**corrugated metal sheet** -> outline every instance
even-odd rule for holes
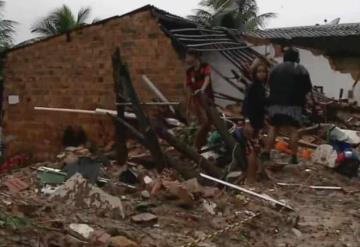
[[[259,30],[252,32],[246,34],[256,38],[267,39],[283,39],[306,38],[334,37],[360,36],[360,23],[350,23],[346,24],[328,25],[306,26],[295,27],[279,28],[269,29],[263,30]]]

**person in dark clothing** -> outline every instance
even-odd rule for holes
[[[242,110],[245,118],[245,123],[249,125],[245,128],[248,130],[250,129],[252,134],[257,135],[258,131],[264,128],[265,118],[266,93],[265,88],[268,78],[268,68],[266,64],[260,61],[256,60],[253,65],[251,69],[251,75],[254,82],[248,87],[246,92]]]
[[[270,151],[274,144],[279,131],[282,127],[290,133],[290,144],[292,153],[291,164],[298,164],[297,156],[298,146],[297,142],[299,138],[298,133],[298,129],[301,126],[303,111],[306,101],[307,95],[312,89],[312,85],[309,73],[305,67],[299,64],[300,61],[299,52],[296,48],[288,48],[284,54],[284,62],[274,67],[270,74],[269,83],[270,94],[268,100],[268,109],[267,109],[270,120],[271,127],[268,134],[268,139],[266,145],[266,150],[263,156],[266,160],[270,159]]]
[[[201,93],[205,93],[209,99],[212,104],[214,102],[214,98],[212,86],[211,81],[211,67],[209,64],[201,62],[201,56],[199,52],[191,50],[189,50],[186,55],[186,62],[190,67],[187,71],[187,78],[186,85],[188,89],[189,93],[187,105],[187,116],[190,110],[195,114],[198,121],[200,125],[200,128],[195,138],[194,145],[199,152],[206,143],[208,134],[211,129],[211,124],[208,118],[201,99]]]
[[[259,135],[259,131],[264,128],[265,122],[266,93],[265,86],[268,79],[268,67],[266,63],[261,60],[256,59],[253,63],[250,69],[251,71],[252,84],[247,88],[242,111],[245,118],[245,126],[243,130],[243,136],[239,138],[236,138],[242,146],[246,153],[247,168],[246,175],[246,181],[248,184],[252,184],[256,183],[257,173],[261,170],[258,161],[258,153],[260,152]]]

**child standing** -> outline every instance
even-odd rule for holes
[[[244,134],[247,141],[247,171],[247,182],[251,184],[256,182],[256,175],[259,169],[259,164],[257,154],[260,153],[259,136],[260,130],[264,128],[265,122],[266,93],[265,86],[267,82],[269,73],[267,64],[259,60],[255,60],[251,68],[251,75],[253,82],[247,89],[243,105],[243,113],[245,120]]]
[[[265,118],[266,96],[265,86],[267,82],[269,74],[267,64],[256,59],[251,67],[251,74],[253,82],[247,89],[243,105],[243,114],[245,118],[245,128],[248,138],[253,138],[257,137],[260,130],[264,128]]]

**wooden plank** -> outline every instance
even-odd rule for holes
[[[228,36],[225,34],[203,34],[199,35],[195,34],[197,35],[187,34],[173,34],[173,36],[180,38],[196,38],[215,37],[220,38],[218,37],[224,38]]]
[[[247,166],[247,162],[245,152],[242,147],[230,133],[225,121],[220,117],[220,113],[216,108],[214,104],[211,103],[209,98],[203,93],[201,93],[201,99],[208,118],[218,131],[226,145],[228,149],[232,151],[232,161],[229,165],[229,169],[231,170],[239,167],[242,171],[246,172]]]
[[[140,128],[140,131],[144,134],[146,145],[150,152],[157,166],[157,170],[161,172],[167,165],[167,161],[163,153],[157,137],[154,131],[151,126],[150,121],[144,113],[140,104],[140,101],[131,80],[130,74],[126,65],[121,61],[122,67],[122,75],[124,79],[122,81],[123,86],[126,92],[130,102],[133,104],[133,110],[137,118],[138,123]]]
[[[220,31],[219,29],[219,31],[211,29],[199,28],[183,28],[179,29],[174,29],[168,30],[173,33],[180,32],[186,32],[190,31],[191,32],[196,31],[200,31],[213,33],[218,34],[224,34],[224,31]]]
[[[119,165],[125,165],[128,158],[127,139],[127,134],[126,127],[118,121],[114,121],[116,128],[116,159]],[[114,85],[114,89],[116,97],[116,102],[121,103],[125,101],[122,96],[125,92],[123,86],[122,81],[124,78],[122,75],[122,69],[121,62],[120,51],[121,50],[117,49],[112,56],[113,75]],[[125,119],[125,106],[117,104],[116,106],[117,110],[116,114],[118,119]]]
[[[223,79],[230,85],[236,89],[241,93],[244,93],[245,91],[245,89],[240,86],[241,85],[238,85],[230,79],[223,74],[217,69],[213,66],[211,66],[214,72],[217,74]]]
[[[161,138],[165,140],[168,144],[172,146],[178,151],[183,154],[188,158],[192,160],[198,164],[205,171],[211,175],[216,177],[220,177],[223,175],[222,174],[221,170],[212,163],[211,163],[201,155],[192,148],[178,140],[178,138],[173,135],[166,130],[163,126],[159,125],[158,130],[157,132],[160,137]]]

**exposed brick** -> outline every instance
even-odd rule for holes
[[[150,12],[140,12],[133,15],[111,20],[104,24],[88,27],[71,33],[71,42],[66,42],[66,35],[60,36],[26,47],[9,52],[5,66],[4,103],[5,116],[4,121],[4,129],[5,135],[15,135],[18,141],[9,143],[6,152],[8,156],[21,152],[34,152],[36,158],[40,159],[54,157],[61,149],[61,136],[67,125],[79,125],[83,127],[91,141],[98,145],[103,145],[112,140],[115,132],[113,124],[108,118],[95,115],[64,113],[38,112],[33,110],[34,106],[69,108],[92,110],[98,107],[111,109],[115,109],[115,98],[111,57],[116,48],[120,48],[123,59],[127,64],[136,90],[143,101],[151,99],[155,97],[144,85],[141,77],[144,73],[150,77],[171,100],[182,100],[184,93],[184,88],[180,86],[185,80],[185,71],[184,66],[172,46],[171,41],[161,30]],[[20,104],[8,106],[6,95],[18,94],[20,98]]]

